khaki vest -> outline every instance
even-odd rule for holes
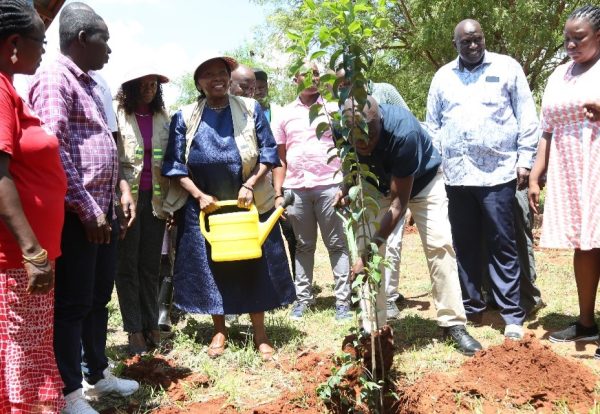
[[[126,114],[122,108],[117,108],[116,111],[119,134],[117,141],[120,163],[125,179],[129,183],[134,201],[137,203],[144,156],[144,142],[136,118],[135,114]],[[153,214],[161,219],[165,219],[167,215],[163,207],[163,203],[168,193],[169,179],[161,175],[161,169],[169,135],[169,118],[165,112],[160,112],[153,115],[152,136],[152,200]]]
[[[229,95],[229,100],[232,116],[234,131],[234,137],[242,162],[242,179],[246,181],[257,164],[259,155],[254,118],[254,112],[256,101],[252,99]],[[196,103],[181,108],[182,116],[186,126],[186,147],[185,158],[186,162],[194,136],[200,124],[203,110],[206,104],[206,100],[202,99]],[[254,202],[259,213],[267,212],[274,207],[274,190],[272,185],[265,175],[258,180],[253,189]],[[184,205],[189,195],[179,184],[178,179],[174,178],[170,182],[169,192],[164,207],[166,211],[173,213]]]

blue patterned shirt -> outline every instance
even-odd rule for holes
[[[483,62],[471,71],[463,67],[458,58],[439,69],[432,81],[428,97],[426,121],[428,129],[432,134],[436,146],[442,155],[442,163],[446,184],[458,186],[480,186],[487,187],[505,183],[515,179],[517,166],[531,169],[536,150],[538,138],[538,120],[535,106],[529,86],[521,66],[511,57],[486,51]]]

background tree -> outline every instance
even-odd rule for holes
[[[480,22],[484,31],[488,50],[512,56],[522,65],[535,96],[539,100],[548,76],[556,66],[568,59],[562,51],[562,33],[564,21],[570,12],[583,4],[589,3],[600,4],[598,0],[589,1],[539,0],[392,0],[386,1],[370,0],[372,4],[385,5],[377,12],[390,23],[379,27],[372,27],[373,33],[369,41],[363,47],[373,54],[375,60],[369,75],[372,80],[389,82],[396,86],[416,115],[423,119],[429,84],[436,70],[456,57],[457,53],[452,44],[453,30],[457,23],[466,18],[475,18]],[[291,29],[301,33],[310,28],[304,26],[311,18],[299,0],[254,0],[258,3],[272,5],[272,10],[266,30],[281,33]],[[318,33],[322,28],[333,29],[331,22],[324,22],[323,26],[311,28]],[[317,12],[323,0],[314,0]],[[312,19],[318,24],[318,19]]]

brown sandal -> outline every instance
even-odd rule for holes
[[[226,345],[226,338],[224,338],[222,344],[217,338],[218,334],[213,337],[213,338],[208,348],[207,353],[210,358],[217,358],[223,355]]]
[[[263,362],[271,361],[275,352],[275,350],[268,342],[264,342],[262,343],[256,346],[256,347],[258,351],[261,356]]]

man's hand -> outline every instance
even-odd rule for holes
[[[125,218],[127,228],[131,227],[136,217],[136,206],[132,195],[128,185],[126,189],[123,189],[123,185],[121,185],[121,194],[120,201],[121,207],[123,214],[124,220]]]
[[[365,259],[361,256],[355,261],[351,269],[350,279],[351,283],[356,279],[357,275],[364,273],[364,263]]]
[[[86,235],[87,240],[92,243],[99,244],[106,244],[110,243],[111,233],[112,229],[110,225],[106,220],[106,216],[102,213],[101,215],[89,221],[83,222],[84,228]]]
[[[348,205],[349,203],[349,199],[347,196],[347,192],[344,192],[344,190],[340,188],[334,196],[333,201],[333,206],[336,207],[344,207]]]
[[[530,170],[526,168],[521,167],[517,167],[517,189],[520,190],[527,188],[529,181]]]

